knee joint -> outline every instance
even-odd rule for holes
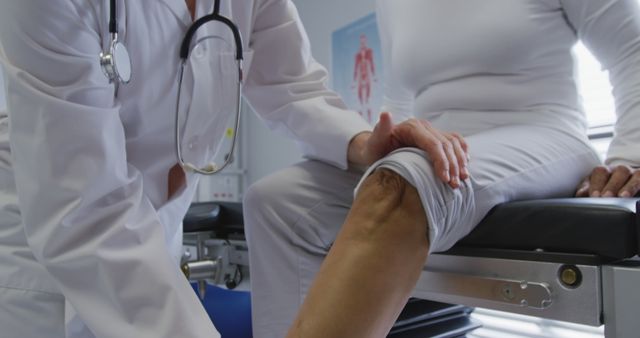
[[[402,177],[395,172],[385,169],[378,169],[366,179],[358,193],[354,202],[352,212],[365,218],[367,222],[363,222],[363,226],[375,231],[385,228],[401,229],[407,227],[415,227],[426,228],[426,219],[423,207],[417,190]]]
[[[407,189],[412,188],[404,178],[392,171],[385,169],[378,169],[365,180],[356,198],[362,197],[364,199],[383,202],[389,206],[387,207],[394,208],[400,206]]]

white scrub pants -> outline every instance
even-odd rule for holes
[[[307,161],[283,170],[257,182],[247,192],[244,204],[246,229],[249,243],[254,337],[267,338],[280,338],[284,337],[307,293],[314,277],[341,227],[353,200],[354,189],[360,180],[366,178],[361,173],[340,170],[316,161]],[[558,130],[528,125],[514,125],[495,128],[465,137],[469,147],[471,178],[463,183],[461,189],[453,190],[434,175],[432,165],[423,152],[408,148],[395,151],[374,165],[367,174],[378,167],[384,167],[397,172],[418,189],[429,222],[430,252],[445,251],[471,230],[494,205],[507,201],[525,199],[572,196],[578,184],[600,161],[586,140]]]

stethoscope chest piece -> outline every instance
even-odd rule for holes
[[[130,56],[125,46],[117,40],[117,37],[112,37],[109,53],[100,53],[100,62],[103,71],[111,83],[114,82],[127,84],[131,79],[131,63]]]

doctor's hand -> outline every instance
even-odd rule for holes
[[[612,166],[614,167],[603,166],[599,166],[593,169],[592,173],[583,180],[576,193],[576,197],[630,197],[634,196],[640,192],[640,168],[634,168],[624,165]]]
[[[353,163],[360,165],[368,166],[397,148],[414,147],[425,151],[429,156],[440,179],[454,188],[459,187],[460,181],[469,178],[467,166],[468,160],[468,147],[462,136],[456,133],[443,132],[436,129],[427,121],[415,119],[410,119],[396,125],[392,122],[390,114],[385,112],[380,115],[380,119],[372,132],[358,134],[352,141],[349,147],[349,160]]]

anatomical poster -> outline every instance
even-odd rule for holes
[[[335,31],[332,35],[332,81],[333,89],[341,95],[348,107],[356,111],[372,124],[377,121],[380,108],[382,104],[382,57],[375,13],[372,13]]]

